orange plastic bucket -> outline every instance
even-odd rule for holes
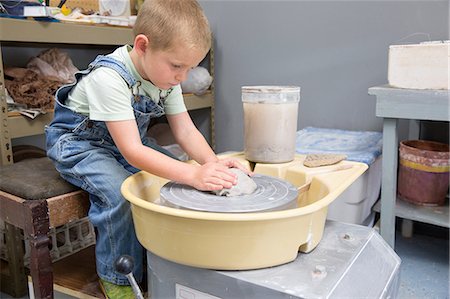
[[[398,196],[402,199],[415,204],[434,206],[444,204],[449,186],[450,152],[449,145],[437,142],[421,140],[409,140],[400,142],[399,153]]]

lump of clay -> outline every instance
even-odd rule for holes
[[[250,177],[245,173],[239,169],[235,168],[228,169],[237,175],[237,184],[232,186],[231,188],[225,188],[221,190],[214,191],[212,192],[216,195],[223,196],[232,196],[247,195],[252,193],[256,190],[257,186],[253,179]]]

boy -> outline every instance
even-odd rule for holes
[[[241,164],[232,159],[219,160],[195,126],[185,108],[179,83],[186,79],[187,73],[203,59],[210,48],[211,36],[208,22],[196,0],[147,0],[140,9],[134,28],[135,38],[133,48],[127,45],[119,48],[110,55],[97,57],[87,70],[76,73],[76,83],[62,87],[57,91],[54,120],[46,129],[48,156],[54,161],[56,168],[67,181],[89,192],[91,204],[89,215],[90,220],[97,230],[96,255],[97,270],[102,286],[108,297],[113,298],[119,293],[121,297],[132,296],[126,277],[115,272],[113,267],[115,259],[124,254],[131,255],[135,261],[134,275],[137,281],[142,280],[143,249],[136,239],[129,204],[120,194],[120,185],[130,175],[141,170],[204,190],[212,191],[232,187],[237,181],[236,176],[227,169],[234,166],[248,173]],[[166,115],[176,141],[199,165],[183,163],[170,157],[170,153],[150,142],[145,135],[150,118]]]

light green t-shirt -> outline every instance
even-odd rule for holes
[[[132,93],[124,79],[113,69],[106,67],[100,67],[95,69],[89,74],[83,77],[77,85],[70,92],[65,104],[78,113],[88,116],[90,119],[100,121],[117,121],[134,119],[133,109],[131,105],[131,101]],[[139,94],[148,96],[157,103],[161,97],[165,97],[164,106],[165,113],[169,115],[177,114],[186,111],[181,89],[180,85],[174,86],[168,95],[168,90],[161,90],[150,82],[145,80],[140,76],[131,60],[129,53],[131,47],[126,45],[117,49],[112,53],[108,55],[124,64],[137,81],[142,83],[138,86],[133,87]]]

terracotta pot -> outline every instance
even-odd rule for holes
[[[409,140],[400,143],[399,154],[398,196],[402,199],[415,204],[433,206],[444,204],[449,186],[450,150],[449,145],[436,142],[420,140]]]

